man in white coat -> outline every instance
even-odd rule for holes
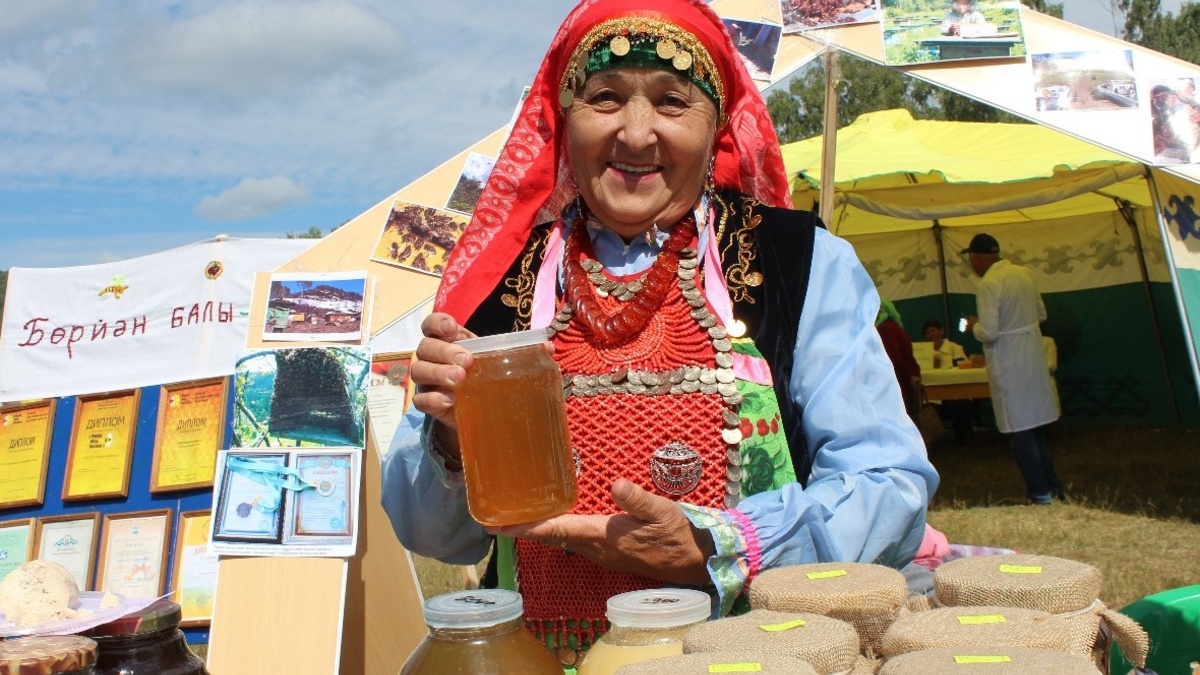
[[[963,253],[968,255],[971,268],[981,279],[977,292],[977,317],[968,317],[968,328],[984,347],[994,411],[999,431],[1010,435],[1010,443],[1027,489],[1027,499],[1034,504],[1050,504],[1054,498],[1063,496],[1044,428],[1059,418],[1060,411],[1050,374],[1039,324],[1047,318],[1045,306],[1032,277],[1026,269],[1000,258],[1000,247],[995,237],[982,233],[975,236]]]

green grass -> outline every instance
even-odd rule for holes
[[[1004,437],[995,432],[977,432],[970,445],[958,446],[943,441],[929,455],[942,476],[942,484],[931,506],[928,523],[947,534],[952,543],[998,547],[1083,561],[1098,567],[1104,574],[1103,601],[1117,609],[1145,595],[1180,586],[1200,584],[1200,436],[1200,430],[1136,428],[1061,429],[1055,427],[1049,435],[1058,470],[1071,498],[1068,503],[1042,507],[1004,506],[998,502],[1023,495],[1024,487]],[[418,557],[415,564],[426,597],[462,588],[462,578],[458,569]]]

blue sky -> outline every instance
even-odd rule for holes
[[[532,79],[547,44],[572,3],[559,0],[127,0],[0,0],[0,269],[102,263],[150,253],[225,233],[234,236],[277,236],[314,227],[326,230],[355,216],[508,121],[521,89]],[[1111,34],[1114,20],[1105,0],[1067,0],[1066,19]],[[1165,0],[1164,9],[1177,12],[1180,0]]]

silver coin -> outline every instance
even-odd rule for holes
[[[641,280],[635,280],[627,285],[629,291],[633,293],[639,292],[645,286]]]
[[[725,352],[720,352],[715,355],[715,361],[718,366],[724,368],[731,368],[734,363],[734,359],[731,353]]]
[[[603,395],[611,395],[613,392],[612,388],[608,386],[600,386],[597,390],[598,394]]]
[[[741,404],[743,397],[740,393],[736,393],[731,395],[724,395],[723,393],[724,402],[728,405],[735,407]]]
[[[603,374],[598,377],[598,382],[600,386],[605,387],[611,387],[613,382],[610,374]]]
[[[701,384],[699,390],[701,394],[708,395],[718,394],[717,384]]]
[[[651,387],[657,386],[660,382],[659,377],[656,373],[646,372],[641,377],[642,384]]]
[[[623,367],[619,367],[611,373],[611,380],[615,383],[625,381],[628,373],[627,368]]]
[[[583,375],[574,375],[572,378],[572,383],[574,387],[578,389],[586,386],[587,377]]]
[[[732,348],[732,344],[730,340],[726,338],[719,339],[715,339],[713,342],[714,349],[719,352],[729,352]]]
[[[727,450],[727,460],[730,465],[737,466],[742,466],[742,458],[740,450],[737,448],[731,448]]]
[[[723,339],[728,337],[728,332],[724,326],[712,326],[708,331],[709,335],[713,338],[717,340]]]
[[[717,321],[716,317],[710,314],[709,315],[698,321],[698,325],[704,328],[711,328],[715,326]]]
[[[732,383],[735,381],[736,377],[733,371],[727,368],[721,368],[716,371],[716,378],[718,382],[725,384]]]
[[[641,371],[629,370],[627,374],[626,378],[630,384],[638,385],[642,384],[642,375]]]
[[[699,389],[700,386],[699,382],[689,380],[684,382],[680,386],[684,393],[696,393]]]
[[[730,481],[736,481],[740,483],[742,476],[742,472],[739,466],[728,465],[727,468],[727,479]]]
[[[690,365],[684,367],[684,379],[690,381],[698,381],[703,370],[698,366]]]
[[[671,371],[668,375],[668,381],[673,384],[677,384],[681,383],[684,379],[684,374],[683,369],[676,369]]]
[[[648,388],[644,385],[631,383],[627,385],[627,389],[629,393],[638,395],[645,394]]]
[[[715,384],[717,381],[716,372],[712,370],[705,369],[700,375],[700,382],[703,384]]]
[[[674,384],[669,387],[668,394],[674,395],[678,395],[683,393],[682,385],[678,384]]]
[[[679,288],[683,291],[688,291],[696,289],[696,285],[694,280],[681,280],[677,284]]]
[[[740,426],[740,418],[738,414],[730,410],[726,410],[722,412],[722,418],[725,424],[729,427],[736,427]]]
[[[737,393],[737,386],[733,383],[722,383],[717,385],[718,392],[724,397],[729,397]]]
[[[722,440],[729,445],[738,445],[743,439],[742,431],[738,428],[732,428],[730,429],[726,429],[722,431]],[[732,457],[733,451],[730,451]]]
[[[680,268],[687,269],[694,269],[698,267],[699,261],[693,258],[691,259],[681,259],[678,264]]]

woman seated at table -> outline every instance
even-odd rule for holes
[[[942,324],[934,318],[924,322],[923,333],[926,339],[932,343],[933,348],[932,365],[934,369],[945,369],[954,368],[969,358],[964,349],[959,345],[945,338]],[[955,443],[959,445],[966,444],[971,438],[973,421],[979,406],[973,399],[955,399],[953,400],[930,401],[938,406],[940,419],[952,421]]]
[[[474,564],[487,555],[495,537],[497,582],[511,588],[518,576],[528,624],[571,659],[605,631],[606,599],[618,593],[670,584],[704,587],[714,595],[714,615],[727,615],[755,575],[771,567],[817,561],[864,561],[901,567],[911,560],[923,536],[925,511],[939,479],[906,412],[874,325],[879,296],[850,246],[824,230],[813,214],[788,210],[790,193],[772,123],[719,18],[700,0],[586,0],[570,13],[551,46],[464,233],[453,252],[410,373],[419,390],[384,466],[383,504],[407,549],[454,564]],[[473,521],[467,511],[453,396],[473,363],[460,338],[544,327],[567,382],[568,422],[581,495],[572,513],[544,521],[490,530]],[[663,463],[684,460],[703,469],[693,475]]]
[[[932,365],[933,369],[954,368],[969,357],[961,346],[945,338],[942,324],[934,318],[925,322],[923,326],[923,334],[927,341],[931,341],[933,348]]]

